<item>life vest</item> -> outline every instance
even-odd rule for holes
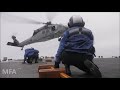
[[[69,30],[68,31],[68,35],[69,33],[65,46],[65,51],[75,52],[80,53],[84,53],[92,55],[93,53],[94,52],[90,52],[90,50],[93,46],[93,39],[92,41],[89,37],[89,31],[83,31],[83,28],[82,27],[78,27],[76,28],[72,28]]]

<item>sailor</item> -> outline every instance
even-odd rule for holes
[[[24,58],[24,62],[23,63],[25,63],[25,61],[26,61],[31,64],[32,64],[32,62],[35,58],[35,63],[38,63],[39,53],[39,51],[33,48],[29,48],[25,50]]]
[[[82,17],[78,15],[76,15],[72,16],[69,20],[68,24],[69,28],[65,31],[63,36],[61,40],[60,41],[59,47],[57,53],[55,57],[55,63],[54,67],[57,68],[59,68],[59,65],[61,61],[62,61],[62,62],[65,66],[66,74],[71,75],[70,65],[72,65],[78,68],[83,71],[88,73],[94,76],[95,77],[101,77],[101,71],[100,73],[98,66],[94,64],[93,59],[95,55],[95,48],[93,44],[94,40],[94,35],[93,37],[92,31],[84,27],[85,26],[85,22],[84,22]]]

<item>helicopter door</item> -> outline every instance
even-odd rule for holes
[[[53,39],[54,37],[54,33],[55,27],[51,26],[48,26],[48,28],[42,32],[45,32],[41,34],[44,34],[45,38],[48,39]]]

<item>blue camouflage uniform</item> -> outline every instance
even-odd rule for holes
[[[26,49],[25,52],[24,57],[27,58],[25,57],[30,57],[34,55],[36,55],[34,56],[38,55],[39,51],[33,48],[29,48],[31,49]]]
[[[74,27],[72,27],[65,31],[63,37],[60,42],[58,50],[56,56],[54,57],[56,57],[55,61],[60,63],[61,60],[60,59],[61,55],[64,50],[67,51],[71,52],[84,53],[88,55],[93,55],[93,53],[89,52],[89,50],[92,46],[93,47],[94,38],[92,33],[91,30],[88,29],[84,27],[72,26]],[[80,30],[79,33],[77,33],[71,34],[71,32],[76,30],[79,29],[81,28],[81,32]]]

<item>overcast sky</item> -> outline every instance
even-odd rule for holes
[[[16,47],[7,46],[6,43],[12,41],[11,36],[14,35],[15,35],[20,42],[32,36],[34,30],[35,30],[38,28],[43,26],[44,25],[31,24],[23,23],[23,21],[18,18],[13,16],[18,16],[26,18],[35,20],[36,21],[46,22],[50,20],[51,17],[52,19],[52,23],[60,23],[66,25],[67,25],[69,18],[73,15],[81,15],[83,18],[86,24],[85,23],[85,27],[91,29],[93,33],[95,40],[94,46],[96,47],[96,55],[99,56],[110,57],[115,56],[119,56],[119,49],[120,51],[119,42],[120,31],[119,26],[120,16],[119,12],[52,12],[54,13],[50,12],[2,12],[1,15],[1,21],[0,25],[1,33],[1,58],[6,57],[14,59],[19,59],[23,58],[24,54],[24,50],[27,48],[34,47],[34,48],[39,50],[40,54],[40,56],[53,56],[56,54],[58,47],[59,44],[58,39],[54,39],[44,42],[35,43],[30,45],[25,46],[23,50],[20,49],[22,48]]]

